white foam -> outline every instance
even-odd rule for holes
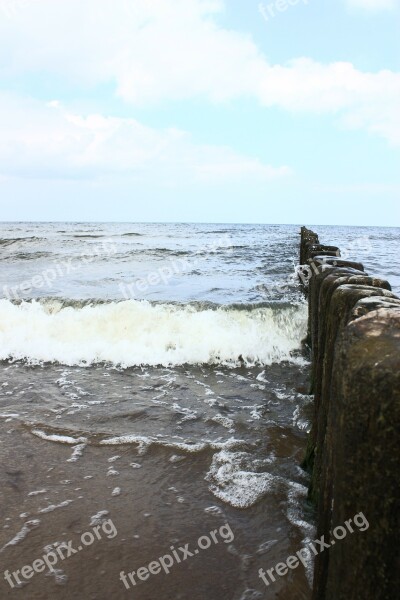
[[[38,513],[43,514],[53,512],[58,509],[60,508],[64,508],[73,502],[73,500],[66,500],[57,505],[50,505],[42,509],[38,509]]]
[[[304,504],[308,491],[307,487],[299,483],[291,481],[287,481],[289,488],[288,495],[288,500],[287,517],[291,524],[300,529],[305,538],[302,541],[304,547],[313,540],[316,533],[314,524],[305,521],[302,512],[302,507]],[[310,587],[312,587],[314,567],[314,558],[309,551],[309,555],[305,557],[306,563],[306,574]]]
[[[186,459],[186,458],[187,457],[183,456],[175,455],[175,454],[170,457],[169,462],[174,463],[180,462]]]
[[[72,462],[70,463],[76,462],[83,456],[83,452],[87,444],[83,443],[78,445],[73,448],[73,452],[71,456],[67,461],[68,462]]]
[[[96,515],[91,516],[90,525],[90,526],[101,525],[106,519],[107,515],[109,515],[109,511],[105,510],[102,510],[95,514]]]
[[[177,413],[183,415],[183,417],[179,422],[179,424],[188,421],[196,420],[197,418],[197,411],[194,411],[188,408],[182,407],[177,403],[176,402],[172,405],[172,409]]]
[[[47,434],[41,430],[35,429],[30,432],[40,438],[47,441],[51,441],[65,444],[72,445],[84,444],[87,442],[87,438],[82,437],[78,438],[72,438],[74,437],[58,434]]]
[[[210,407],[214,407],[218,402],[219,401],[215,398],[211,398],[213,399],[204,399],[204,403],[210,406]]]
[[[42,489],[42,490],[33,491],[29,493],[28,494],[29,497],[31,497],[39,495],[46,493],[47,493],[47,491],[46,489]]]
[[[1,554],[7,547],[16,545],[25,539],[30,532],[34,529],[40,525],[40,520],[32,520],[25,522],[21,530],[7,543],[0,549]]]
[[[288,506],[287,515],[290,522],[297,527],[301,529],[305,536],[309,536],[312,537],[315,533],[314,525],[305,521],[301,513],[301,507],[307,498],[308,490],[307,486],[291,481],[287,481],[288,487]]]
[[[108,459],[109,464],[110,463],[116,462],[115,461],[120,459],[121,457],[120,455],[116,455],[111,457]]]
[[[258,411],[263,410],[264,406],[260,405],[261,406],[255,406],[253,410],[251,411],[250,416],[253,418],[251,419],[257,420],[261,419],[262,413]]]
[[[102,445],[123,445],[138,444],[138,455],[144,455],[152,445],[159,446],[177,451],[181,451],[187,453],[196,453],[201,452],[207,449],[218,450],[228,450],[243,447],[247,442],[233,438],[223,441],[206,441],[194,443],[176,442],[172,442],[165,439],[160,439],[152,437],[140,436],[132,434],[128,434],[104,439],[99,442]]]
[[[208,514],[218,517],[223,516],[224,513],[220,507],[216,506],[213,505],[204,509],[204,513],[205,512]]]
[[[101,445],[108,445],[112,446],[117,445],[134,444],[138,444],[138,454],[146,454],[148,447],[152,444],[152,439],[142,436],[132,434],[128,434],[102,440],[100,442]]]
[[[210,484],[210,491],[219,499],[236,508],[247,508],[255,504],[269,492],[273,490],[280,478],[265,472],[259,473],[252,471],[251,458],[249,454],[242,452],[232,452],[224,450],[213,456],[211,467],[205,478]]]
[[[269,383],[269,381],[266,377],[266,373],[264,369],[256,378],[257,380],[262,382],[265,383]]]
[[[298,405],[295,410],[293,414],[293,424],[299,428],[301,430],[305,431],[309,433],[311,426],[310,420],[303,415],[302,412],[302,407]]]
[[[120,473],[112,466],[111,465],[108,469],[107,476],[118,476]]]
[[[211,420],[217,423],[230,430],[234,429],[234,424],[233,420],[220,414],[218,414],[213,417],[212,418]]]
[[[239,310],[233,308],[199,309],[191,305],[181,306],[169,304],[152,305],[148,302],[131,300],[79,307],[63,307],[32,301],[17,305],[3,298],[0,302],[0,361],[8,358],[23,359],[33,362],[57,362],[67,365],[88,365],[100,362],[107,362],[124,367],[146,364],[151,365],[207,364],[237,364],[240,354],[248,364],[267,364],[291,359],[291,352],[301,349],[301,340],[305,336],[307,315],[305,305],[283,308],[272,308],[264,307]]]

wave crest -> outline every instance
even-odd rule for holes
[[[301,341],[306,335],[307,310],[305,305],[280,307],[250,306],[241,309],[237,306],[225,307],[220,306],[208,307],[192,305],[160,304],[131,300],[126,301],[69,306],[56,300],[22,302],[17,305],[3,298],[0,302],[0,359],[23,359],[33,363],[56,362],[70,366],[74,365],[87,366],[97,363],[108,363],[125,368],[141,365],[223,364],[233,366],[240,364],[269,364],[293,359],[293,352],[301,349]]]

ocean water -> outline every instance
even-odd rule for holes
[[[29,599],[76,597],[103,599],[131,597],[119,578],[120,571],[129,572],[158,558],[175,543],[194,540],[227,522],[236,536],[232,543],[215,546],[169,574],[156,575],[135,589],[135,598],[211,598],[245,600],[260,598],[310,598],[311,563],[266,587],[258,576],[259,568],[269,569],[300,549],[314,534],[312,511],[306,500],[308,477],[299,467],[304,452],[312,407],[307,391],[309,364],[301,349],[307,322],[307,308],[294,273],[299,253],[299,226],[235,225],[47,223],[0,224],[0,410],[3,502],[0,550],[11,572],[38,557],[42,548],[86,531],[91,516],[106,510],[120,534],[84,555],[91,572],[73,557],[63,564],[58,577],[38,577],[22,583]],[[389,278],[395,291],[400,292],[399,229],[316,227],[322,243],[339,245],[344,256],[363,260],[367,272]],[[33,533],[19,538],[17,534],[30,518],[38,521]]]

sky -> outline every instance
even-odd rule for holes
[[[400,0],[117,0],[0,0],[0,221],[75,221],[291,223],[400,226]]]

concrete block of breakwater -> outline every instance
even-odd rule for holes
[[[325,252],[329,251],[332,252],[332,255],[340,256],[340,250],[337,246],[320,244],[316,244],[312,245],[312,244],[308,246],[308,251],[311,252],[316,252],[320,251]]]
[[[351,269],[355,272],[365,272],[362,264],[358,262],[346,260],[336,256],[318,254],[318,255],[307,259],[307,264],[299,266],[297,270],[298,276],[303,285],[303,291],[307,297],[310,293],[310,285],[313,278],[316,275],[327,270],[336,268]],[[312,310],[314,306],[310,305],[310,313]]]
[[[312,372],[311,377],[312,385],[312,389],[316,396],[316,404],[318,404],[320,393],[318,386],[322,383],[322,375],[323,361],[325,350],[324,346],[327,321],[325,320],[329,314],[329,306],[333,292],[339,287],[345,284],[349,284],[367,286],[391,291],[391,286],[387,281],[379,278],[374,278],[351,269],[335,269],[331,271],[326,271],[315,278],[315,290],[313,287],[313,295],[309,297],[312,304],[310,313],[312,338]]]
[[[313,426],[316,444],[315,451],[315,459],[312,480],[311,492],[314,500],[318,500],[318,505],[329,501],[330,488],[329,467],[326,463],[326,441],[327,415],[330,408],[332,374],[334,366],[334,351],[337,338],[344,326],[349,322],[353,308],[359,300],[376,296],[385,297],[389,299],[396,298],[394,294],[387,289],[370,285],[363,285],[359,282],[355,283],[346,283],[347,277],[325,280],[320,293],[321,311],[325,313],[325,323],[319,330],[317,364],[315,378],[316,382],[314,399],[315,407],[315,419]],[[324,505],[320,510],[324,513]]]
[[[398,297],[390,298],[378,296],[379,297],[371,297],[365,298],[359,301],[354,308],[351,314],[350,320],[356,319],[366,315],[367,314],[372,311],[381,308],[396,308],[400,306],[400,300]]]
[[[308,245],[307,250],[307,257],[306,255],[307,260],[314,257],[319,256],[333,256],[340,257],[340,250],[338,247],[334,246],[323,245],[319,244],[320,245]]]
[[[369,303],[382,306],[357,319],[359,312],[365,310],[369,301],[361,300],[353,310],[350,323],[342,330],[336,346],[333,388],[335,397],[329,417],[329,429],[335,434],[330,438],[333,488],[331,519],[331,528],[341,525],[362,511],[369,523],[369,529],[362,533],[356,530],[329,550],[329,558],[323,578],[327,584],[314,592],[314,600],[394,600],[398,598],[400,586],[399,551],[398,538],[400,527],[400,497],[399,493],[400,449],[400,310],[398,306],[387,307],[387,303],[398,305],[395,300],[370,299]]]
[[[310,230],[305,227],[301,227],[300,258],[300,263],[301,265],[305,264],[308,257],[307,255],[308,251],[308,247],[312,245],[319,245],[319,239],[317,234],[311,230]]]
[[[312,349],[312,364],[314,365],[318,342],[319,314],[318,308],[319,304],[319,297],[321,286],[325,278],[331,275],[336,277],[340,277],[346,275],[367,275],[361,271],[347,267],[336,267],[332,265],[321,265],[316,268],[309,282],[309,300],[308,305],[309,309],[308,320],[308,328],[309,344]],[[314,373],[314,368],[313,370],[311,380],[311,393],[313,393]]]
[[[321,289],[326,279],[329,279],[329,288],[336,289],[332,282],[339,281],[340,285],[348,282],[371,285],[378,287],[390,288],[389,284],[382,280],[368,277],[366,273],[350,268],[327,266],[319,267],[317,274],[311,279],[310,284],[308,307],[309,307],[308,342],[311,347],[311,363],[310,394],[315,394],[315,390],[317,383],[317,365],[319,364],[321,353],[319,348],[321,333],[325,331],[327,310],[323,308],[323,302],[320,303],[320,295]],[[311,432],[310,432],[305,456],[302,467],[310,471],[313,469],[317,436],[317,427],[319,408],[319,399],[314,400],[314,408]],[[313,497],[312,486],[310,488],[310,496]]]
[[[353,317],[353,310],[359,301],[374,297],[384,297],[386,301],[395,301],[397,297],[388,290],[364,285],[344,284],[336,288],[331,296],[330,302],[327,308],[326,329],[321,350],[323,354],[322,372],[318,374],[320,385],[316,391],[318,395],[318,409],[315,413],[315,423],[314,423],[316,443],[310,495],[317,506],[317,537],[324,536],[329,541],[331,529],[331,512],[334,499],[333,494],[334,485],[332,472],[333,454],[337,446],[336,431],[332,423],[331,415],[335,407],[336,399],[332,381],[337,369],[336,351],[337,341],[341,333]],[[321,555],[316,561],[315,570],[316,589],[323,584],[329,559],[329,553]],[[324,598],[316,593],[315,598]],[[335,280],[331,285],[338,285]]]
[[[393,505],[397,498],[395,477],[400,470],[399,459],[399,435],[396,442],[392,431],[400,431],[398,401],[397,399],[395,425],[391,431],[389,450],[379,441],[379,418],[374,418],[373,411],[383,397],[385,404],[385,422],[390,429],[390,410],[386,410],[389,403],[382,393],[385,377],[384,370],[379,374],[380,362],[377,356],[365,368],[364,396],[373,391],[375,403],[368,413],[368,402],[364,402],[365,429],[363,440],[366,445],[365,455],[369,447],[368,434],[371,413],[376,433],[376,442],[368,460],[353,463],[346,482],[341,488],[337,483],[346,467],[346,453],[351,455],[353,439],[349,434],[346,450],[338,461],[338,449],[343,450],[343,444],[337,438],[338,428],[348,425],[345,399],[340,408],[337,399],[341,393],[351,399],[350,386],[338,387],[343,384],[342,374],[347,368],[351,376],[352,364],[345,360],[341,364],[337,357],[343,336],[355,324],[369,318],[371,314],[379,313],[384,330],[389,314],[396,314],[398,330],[400,322],[400,300],[393,295],[388,281],[367,276],[360,262],[344,260],[337,256],[336,247],[326,247],[315,241],[318,235],[302,227],[301,260],[302,268],[299,272],[309,303],[309,329],[308,340],[312,350],[312,390],[315,394],[313,427],[310,435],[305,466],[312,466],[312,484],[310,491],[317,506],[318,537],[324,536],[326,542],[330,543],[332,530],[363,510],[376,516],[377,524],[373,540],[336,556],[340,544],[316,557],[313,600],[375,599],[382,600],[397,598],[399,581],[398,556],[391,561],[389,549],[396,539],[389,540],[387,523],[395,533],[400,522],[393,522],[394,516],[400,513],[399,500],[394,510]],[[389,467],[379,481],[373,507],[367,502],[363,505],[355,502],[361,495],[354,489],[353,479],[359,464],[364,468],[360,476],[362,492],[361,497],[368,497],[368,479],[375,471],[369,471],[369,462],[377,463],[376,471],[381,477],[383,471],[382,464],[391,465],[393,456],[397,456],[397,464]],[[385,557],[379,563],[380,579],[377,593],[373,560],[376,549],[383,545]],[[379,523],[379,505],[385,476],[389,481],[389,499],[384,508],[384,516]],[[378,341],[385,356],[383,362],[390,361],[390,354],[394,352],[399,361],[399,350],[385,340]],[[345,505],[350,488],[354,497],[353,510],[339,512]],[[372,328],[369,342],[359,337],[360,343],[375,345],[378,327]],[[367,380],[368,370],[376,370],[376,382]],[[362,583],[354,585],[354,580],[360,581],[366,568],[369,574]],[[399,372],[399,364],[387,368],[388,373]],[[392,385],[399,397],[398,378]],[[350,566],[354,561],[359,566],[355,573]],[[357,428],[357,417],[352,424]],[[346,576],[343,584],[343,572]]]
[[[318,265],[322,265],[323,264],[336,266],[341,267],[350,267],[360,271],[364,271],[364,267],[363,267],[362,263],[354,261],[343,259],[339,257],[326,256],[322,255],[318,255],[308,259],[308,263],[312,262]]]
[[[324,256],[327,257],[340,257],[340,253],[339,255],[336,251],[328,250],[319,250],[315,251],[309,250],[307,254],[308,262],[311,262],[312,259],[318,257],[320,258]]]
[[[343,326],[347,324],[352,309],[359,299],[374,296],[384,296],[388,298],[394,298],[389,283],[381,279],[337,270],[332,272],[327,272],[319,276],[319,284],[311,315],[313,324],[312,339],[313,348],[312,371],[312,384],[314,396],[314,405],[312,425],[303,466],[313,472],[310,488],[310,496],[316,504],[321,492],[321,486],[320,482],[326,429],[326,413],[330,398],[330,387],[334,347],[338,334]]]
[[[311,316],[314,304],[313,297],[314,299],[316,288],[318,290],[319,276],[325,277],[328,271],[332,272],[338,270],[348,271],[348,269],[336,267],[332,265],[316,265],[313,263],[310,264],[313,266],[305,265],[298,267],[297,272],[299,278],[303,284],[305,295],[309,297],[309,301],[308,303],[309,309],[308,332],[309,341],[311,346],[311,337],[312,321]],[[349,270],[354,273],[358,273],[360,271],[353,270]]]
[[[314,392],[318,401],[321,389],[318,385],[321,385],[323,380],[323,371],[324,361],[327,357],[328,348],[325,347],[329,318],[331,314],[330,306],[334,292],[340,287],[346,285],[357,286],[361,291],[361,296],[364,297],[364,292],[366,297],[379,295],[379,289],[384,290],[384,295],[391,291],[391,287],[388,281],[363,274],[337,272],[329,273],[320,281],[319,294],[314,308],[315,314],[315,327],[313,343],[313,370],[315,381]],[[350,300],[350,296],[346,301],[353,305],[358,300],[357,293],[354,298]],[[350,317],[347,311],[343,316],[345,320]],[[368,288],[374,288],[372,291]],[[389,297],[393,297],[392,293]]]

